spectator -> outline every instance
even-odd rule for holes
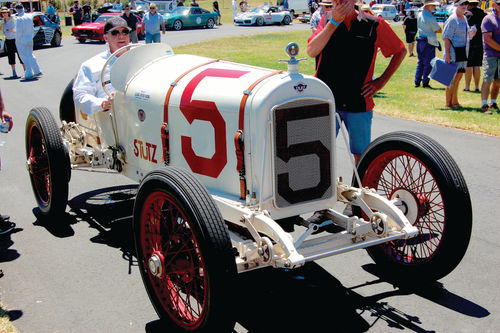
[[[11,15],[11,11],[7,7],[3,7],[0,9],[0,13],[3,19],[3,23],[2,27],[4,32],[5,38],[5,43],[4,48],[7,54],[8,58],[8,62],[11,67],[12,71],[12,76],[9,78],[13,79],[18,78],[15,68],[16,63],[15,58],[16,52],[20,61],[24,69],[24,65],[17,51],[15,40],[16,35],[15,28],[15,23]]]
[[[92,17],[91,13],[92,9],[89,1],[87,1],[85,5],[82,7],[83,11],[83,21],[86,22],[90,22],[92,21],[91,17]]]
[[[199,4],[195,1],[197,0],[192,0],[190,6],[193,7],[199,7]]]
[[[319,9],[314,11],[314,12],[311,17],[310,24],[313,33],[315,33],[320,22],[321,18],[323,14],[326,10],[330,10],[332,7],[332,0],[325,0],[318,3],[319,7]]]
[[[498,75],[500,56],[500,35],[498,28],[500,25],[500,0],[495,0],[493,6],[493,11],[484,17],[481,26],[482,31],[484,52],[483,69],[483,81],[481,89],[482,106],[481,111],[486,114],[490,114],[493,112],[489,109],[494,109],[498,111],[498,107],[496,101],[498,94],[499,83],[500,84]],[[491,89],[491,94],[490,105],[488,105],[488,98],[490,94],[490,87]],[[492,89],[491,87],[492,82],[494,82]]]
[[[408,49],[410,54],[409,57],[414,57],[413,51],[414,49],[415,41],[415,37],[417,33],[417,19],[415,15],[414,10],[409,10],[408,12],[408,16],[406,16],[403,22],[403,28],[405,33],[406,41],[408,45]]]
[[[130,41],[135,44],[138,43],[138,37],[136,28],[139,21],[139,20],[132,12],[131,14],[131,9],[129,4],[124,5],[124,12],[122,16],[122,18],[126,21],[129,28],[131,29],[130,34]]]
[[[56,14],[54,5],[52,0],[50,1],[49,2],[46,10],[46,14],[49,19],[54,22],[56,21]]]
[[[33,53],[33,42],[34,30],[33,21],[30,16],[27,16],[24,12],[24,7],[20,3],[15,6],[18,13],[16,19],[16,33],[15,42],[17,50],[22,61],[24,63],[25,69],[23,80],[32,80],[42,75],[42,74],[37,61]]]
[[[163,19],[161,15],[157,13],[157,7],[155,3],[151,3],[149,7],[149,12],[144,15],[142,25],[144,29],[145,35],[145,43],[160,43],[161,39],[160,30],[161,29],[163,34],[165,34],[165,29]]]
[[[221,13],[220,13],[218,1],[214,1],[213,4],[213,8],[214,12],[218,13],[217,14],[217,25],[221,25]]]
[[[122,11],[123,9],[123,5],[120,0],[115,0],[115,2],[113,4],[113,10]]]
[[[178,0],[177,3],[177,7],[183,7],[184,5],[184,0]]]
[[[69,12],[73,17],[75,26],[78,25],[82,24],[83,20],[83,11],[82,7],[79,6],[79,2],[78,1],[74,1],[74,3],[72,7],[71,6]]]
[[[307,2],[310,13],[312,15],[315,11],[316,10],[314,5],[315,3],[315,1],[313,0],[308,0],[308,2]]]
[[[288,0],[283,0],[282,4],[283,10],[287,11],[289,9],[289,5]]]
[[[236,0],[232,0],[232,12],[233,16],[232,17],[234,21],[234,19],[237,15],[237,9],[238,7],[237,2]]]
[[[483,48],[481,24],[483,19],[486,15],[484,11],[478,7],[478,0],[469,0],[468,12],[467,10],[465,14],[468,20],[469,25],[472,29],[476,29],[476,35],[470,40],[470,44],[468,56],[467,66],[465,74],[465,86],[464,91],[469,91],[472,78],[474,79],[475,89],[476,93],[480,91],[479,84],[481,72],[480,72],[483,60]]]
[[[377,92],[383,88],[400,65],[406,54],[404,43],[400,40],[385,20],[367,14],[354,8],[355,0],[333,0],[333,11],[326,11],[321,20],[317,30],[308,40],[307,52],[310,57],[319,57],[316,72],[316,76],[327,84],[333,92],[338,113],[345,124],[349,133],[350,149],[354,156],[356,162],[371,140],[371,126],[374,106],[373,97]],[[373,79],[375,60],[379,48],[385,57],[392,58],[380,77]],[[339,124],[336,129],[338,133]]]
[[[243,12],[247,12],[248,8],[248,4],[246,0],[244,0],[239,3],[240,11],[240,12],[245,13]]]
[[[5,234],[11,231],[15,228],[15,223],[9,221],[10,217],[7,215],[0,215],[0,234]],[[9,131],[10,131],[12,127],[12,116],[6,111],[1,93],[1,90],[0,93],[0,121],[1,123],[5,123],[5,118],[10,118],[11,126],[10,124]]]
[[[419,14],[417,18],[418,35],[417,40],[417,51],[418,61],[414,81],[415,87],[419,87],[422,82],[423,88],[432,88],[429,84],[430,79],[429,76],[431,69],[431,61],[435,56],[435,48],[440,46],[435,33],[441,33],[441,28],[432,14],[439,2],[432,0],[425,0],[423,10]]]
[[[120,48],[129,44],[130,40],[129,35],[130,29],[125,21],[122,17],[116,16],[107,20],[104,27],[104,39],[107,44],[106,50],[84,62],[81,66],[73,86],[73,98],[77,109],[86,114],[92,114],[101,111],[106,111],[112,108],[111,101],[102,86],[101,73],[104,65],[111,55]],[[112,60],[104,73],[105,80],[109,80],[109,71],[113,64]],[[108,91],[114,94],[114,90],[111,86]]]
[[[458,70],[450,86],[446,87],[446,102],[445,106],[455,109],[460,107],[458,100],[458,86],[465,70],[467,63],[467,58],[469,43],[469,29],[467,20],[464,14],[467,8],[468,0],[455,0],[454,4],[456,8],[454,13],[446,20],[443,32],[444,50],[444,60],[448,63],[456,63],[458,66]]]

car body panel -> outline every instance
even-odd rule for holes
[[[163,15],[164,19],[165,27],[168,29],[174,29],[179,30],[174,27],[175,22],[179,20],[182,22],[182,27],[204,27],[210,25],[209,22],[210,18],[214,25],[217,20],[217,13],[208,11],[208,10],[198,7],[177,7],[170,13]]]
[[[114,16],[120,16],[123,14],[118,12],[107,12],[102,14],[97,18],[95,22],[83,23],[72,28],[72,35],[76,37],[77,39],[82,41],[89,40],[104,41],[104,26],[107,19]],[[136,29],[139,36],[142,31],[142,20],[139,15],[135,15],[139,20]]]
[[[278,24],[282,23],[287,16],[289,17],[291,23],[292,16],[289,11],[280,11],[279,7],[271,6],[260,6],[255,8],[248,12],[241,13],[234,18],[233,21],[235,25],[261,25]]]
[[[372,11],[373,11],[375,16],[380,17],[381,17],[386,20],[395,20],[395,21],[399,19],[398,12],[395,6],[394,5],[380,4],[376,4],[371,7]]]

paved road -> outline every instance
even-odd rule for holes
[[[4,254],[0,258],[0,265],[6,275],[0,279],[0,300],[20,332],[38,333],[59,332],[162,332],[158,318],[148,300],[134,258],[130,216],[135,185],[120,175],[89,174],[77,171],[72,174],[67,218],[55,227],[38,222],[33,212],[35,204],[24,163],[24,124],[29,108],[44,105],[57,114],[60,94],[83,60],[100,51],[104,46],[97,44],[80,45],[72,39],[64,39],[62,48],[37,50],[36,55],[45,74],[39,81],[25,82],[3,80],[10,74],[6,59],[0,59],[0,84],[8,110],[14,115],[15,127],[10,135],[0,135],[2,163],[0,178],[0,211],[11,215],[19,228],[9,237],[0,238],[0,245]],[[296,331],[299,323],[307,324],[310,332],[328,332],[341,331],[398,332],[402,330],[420,332],[497,332],[500,325],[500,292],[497,284],[500,264],[499,247],[500,233],[495,219],[500,215],[498,200],[500,193],[500,139],[447,128],[381,116],[374,116],[374,137],[393,130],[411,130],[424,133],[436,139],[449,150],[463,172],[471,192],[474,212],[473,234],[467,255],[456,270],[436,284],[406,289],[395,288],[379,277],[367,254],[361,251],[321,260],[296,271],[263,270],[240,276],[240,286],[233,292],[238,312],[236,332],[251,332]],[[184,31],[167,33],[167,38],[172,45],[214,36],[253,32],[256,28],[239,28],[223,26],[212,31]],[[351,174],[343,161],[346,151],[340,141],[338,166],[343,176]],[[287,27],[265,27],[257,30],[283,31],[304,28],[300,23]]]

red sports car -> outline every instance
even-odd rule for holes
[[[100,15],[94,22],[90,23],[85,23],[72,27],[72,35],[75,36],[80,43],[83,43],[87,40],[91,40],[104,41],[104,27],[105,23],[110,17],[115,16],[121,16],[122,14],[117,12],[113,13],[108,12]],[[139,38],[142,36],[142,20],[140,16],[134,14],[139,20],[136,28]]]

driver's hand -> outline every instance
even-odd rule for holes
[[[106,111],[111,109],[112,107],[112,102],[110,98],[107,98],[109,99],[104,100],[101,104],[102,111]]]

